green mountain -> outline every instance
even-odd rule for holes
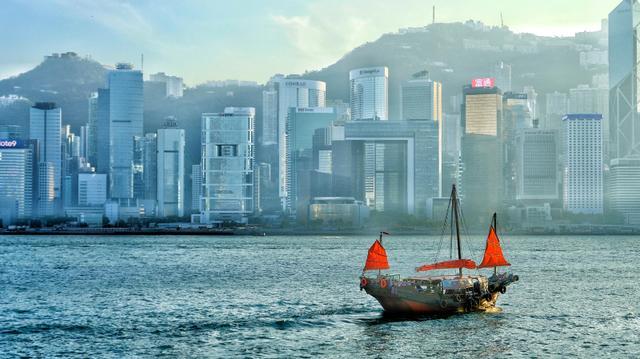
[[[106,70],[99,62],[86,58],[82,58],[73,53],[66,53],[61,55],[57,54],[45,57],[44,61],[31,70],[14,77],[6,79],[0,81],[0,96],[14,94],[28,99],[32,102],[55,102],[63,108],[63,122],[71,125],[76,130],[87,121],[88,106],[87,99],[90,93],[100,87],[104,87]],[[18,102],[12,105],[0,107],[0,123],[4,124],[8,123],[23,125],[26,131],[28,122],[28,105],[23,102]]]
[[[582,33],[570,38],[558,38],[541,37],[529,34],[516,34],[505,28],[487,28],[478,23],[463,23],[435,24],[401,33],[385,34],[376,41],[367,43],[351,51],[334,64],[322,70],[306,73],[304,77],[327,81],[327,98],[348,100],[349,83],[348,78],[349,70],[361,67],[385,65],[389,67],[390,116],[399,116],[400,83],[411,78],[412,74],[425,70],[429,71],[432,79],[443,82],[443,100],[448,101],[451,96],[461,94],[463,85],[469,84],[472,78],[492,76],[494,66],[499,60],[512,65],[512,88],[517,91],[526,86],[533,86],[539,95],[555,91],[565,92],[579,84],[590,84],[592,75],[607,72],[606,66],[597,66],[585,69],[580,66],[580,52],[590,49],[603,49],[601,33]],[[545,100],[541,95],[538,99],[539,106]],[[449,109],[446,102],[443,109]]]

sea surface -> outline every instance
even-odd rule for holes
[[[498,303],[502,312],[458,315],[446,318],[401,319],[384,316],[377,302],[359,290],[359,277],[372,236],[239,237],[197,236],[144,237],[2,236],[0,240],[0,357],[216,357],[338,357],[349,358],[372,357],[397,358],[430,357],[482,358],[509,357],[640,357],[640,237],[607,236],[553,237],[503,236],[505,253],[520,281],[510,286]],[[449,258],[449,238],[409,236],[391,236],[384,240],[393,272],[408,274],[419,264]],[[466,252],[479,262],[484,244],[480,236],[466,239]]]

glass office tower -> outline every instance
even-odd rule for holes
[[[184,216],[184,159],[185,133],[184,129],[177,128],[177,124],[174,118],[169,118],[165,121],[164,128],[157,130],[157,189],[158,215],[162,217],[171,216]]]
[[[62,121],[61,108],[56,106],[54,103],[44,102],[36,103],[30,110],[30,125],[29,129],[30,133],[29,138],[33,140],[38,140],[40,145],[40,162],[49,162],[53,173],[53,182],[54,198],[61,198],[62,182]]]
[[[109,110],[109,132],[99,132],[109,135],[109,165],[110,197],[116,199],[128,199],[133,198],[133,171],[134,137],[143,135],[143,79],[141,71],[134,70],[130,64],[118,64],[115,70],[108,72]]]
[[[388,120],[388,67],[372,67],[370,68],[362,68],[353,70],[349,72],[350,84],[350,97],[351,115],[353,120],[375,120],[384,121]]]
[[[200,223],[219,224],[227,221],[239,223],[247,223],[254,210],[254,141],[255,109],[251,107],[247,108],[237,108],[229,107],[222,113],[215,114],[209,113],[202,114],[202,185]]]

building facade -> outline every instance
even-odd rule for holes
[[[335,193],[341,196],[346,194],[364,202],[370,209],[378,211],[413,214],[424,217],[428,198],[439,197],[441,178],[438,150],[438,126],[432,121],[353,121],[345,124],[344,131],[344,141],[334,141],[333,151],[335,155],[332,161],[334,180],[344,179],[350,183],[336,184]],[[350,194],[345,188],[352,186]],[[344,146],[346,151],[341,150]]]
[[[53,183],[54,198],[57,199],[61,198],[62,192],[62,157],[62,117],[61,108],[52,103],[36,103],[30,110],[30,134],[28,138],[39,141],[40,155],[40,161],[49,163],[54,176]]]
[[[150,80],[156,82],[161,82],[165,84],[165,97],[179,98],[183,96],[183,89],[184,85],[182,77],[172,76],[168,75],[163,72],[158,73],[150,75]]]
[[[350,84],[350,97],[351,119],[356,121],[363,120],[385,121],[389,118],[388,101],[388,80],[389,72],[387,67],[371,67],[351,70],[349,74]]]
[[[80,173],[78,176],[78,206],[83,207],[95,207],[93,206],[103,207],[107,200],[107,174],[85,173]]]
[[[330,127],[337,118],[333,108],[317,107],[309,108],[289,108],[287,119],[287,146],[286,159],[287,163],[286,186],[286,213],[295,218],[297,216],[298,208],[306,208],[309,203],[299,203],[299,199],[301,200],[309,197],[302,194],[302,188],[299,186],[301,178],[310,176],[310,171],[314,169],[312,165],[313,153],[313,139],[316,130],[323,128]],[[307,165],[301,165],[304,161]]]
[[[501,90],[495,87],[476,87],[466,86],[463,90],[461,155],[460,176],[460,196],[468,218],[471,222],[480,223],[487,220],[495,212],[502,208],[505,184],[504,175],[505,167],[503,129],[503,100]]]
[[[558,167],[559,165],[557,140],[558,136],[557,131],[553,130],[537,129],[525,129],[519,131],[516,140],[516,200],[522,203],[533,202],[551,202],[559,200],[559,190]]]
[[[282,206],[285,207],[287,194],[286,190],[287,170],[286,164],[287,142],[286,132],[288,111],[292,107],[297,108],[326,107],[326,84],[321,81],[308,80],[295,76],[287,76],[277,75],[270,79],[267,85],[268,89],[263,94],[263,107],[262,140],[265,145],[272,145],[274,141],[274,131],[277,127],[277,155],[272,156],[271,167],[277,169],[278,191]]]
[[[200,199],[202,191],[202,168],[200,164],[193,164],[191,170],[191,208],[192,212],[200,213]]]
[[[225,109],[225,113],[213,114],[206,113],[202,115],[202,193],[201,197],[199,222],[213,224],[229,221],[239,223],[247,223],[254,211],[254,140],[255,108],[235,108],[231,107]]]
[[[640,155],[640,119],[638,114],[639,98],[638,93],[640,89],[638,85],[640,68],[638,64],[639,59],[637,50],[640,46],[640,36],[639,32],[640,18],[640,4],[635,0],[624,0],[608,15],[609,88],[610,154],[611,159]]]
[[[563,199],[565,210],[572,213],[597,214],[603,214],[603,161],[602,114],[570,114],[563,117],[564,127],[564,143],[566,157],[565,161]]]
[[[17,139],[0,139],[0,171],[3,175],[0,179],[0,216],[3,226],[13,223],[16,219],[23,218],[28,218],[32,215],[33,197],[32,184],[35,179],[33,177],[33,153],[31,148],[24,141]]]
[[[625,224],[629,224],[636,225],[640,224],[640,157],[626,157],[628,158],[614,159],[611,161],[608,179],[608,211],[621,216]]]
[[[99,129],[99,133],[108,136],[108,158],[109,192],[110,198],[126,200],[134,197],[133,176],[134,137],[143,135],[143,79],[141,71],[134,70],[130,64],[118,64],[115,70],[109,72],[107,77],[108,89],[108,118],[106,119],[108,131]],[[103,103],[99,99],[99,105]]]
[[[168,119],[165,123],[163,128],[157,130],[157,189],[158,215],[162,217],[173,216],[184,216],[184,162],[185,130],[177,128],[176,119]]]

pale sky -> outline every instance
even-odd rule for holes
[[[1,0],[0,9],[0,79],[28,70],[40,62],[45,55],[55,52],[74,51],[83,56],[89,55],[105,65],[125,61],[140,65],[140,54],[145,53],[145,74],[161,71],[184,77],[187,84],[191,85],[211,80],[237,79],[264,82],[274,73],[300,73],[329,66],[354,47],[404,27],[423,26],[431,22],[432,6],[436,6],[436,22],[453,22],[474,19],[489,25],[499,25],[501,11],[506,25],[516,32],[529,32],[550,36],[571,35],[578,31],[600,29],[600,23],[621,0],[276,0],[139,0],[133,1],[103,0]]]

